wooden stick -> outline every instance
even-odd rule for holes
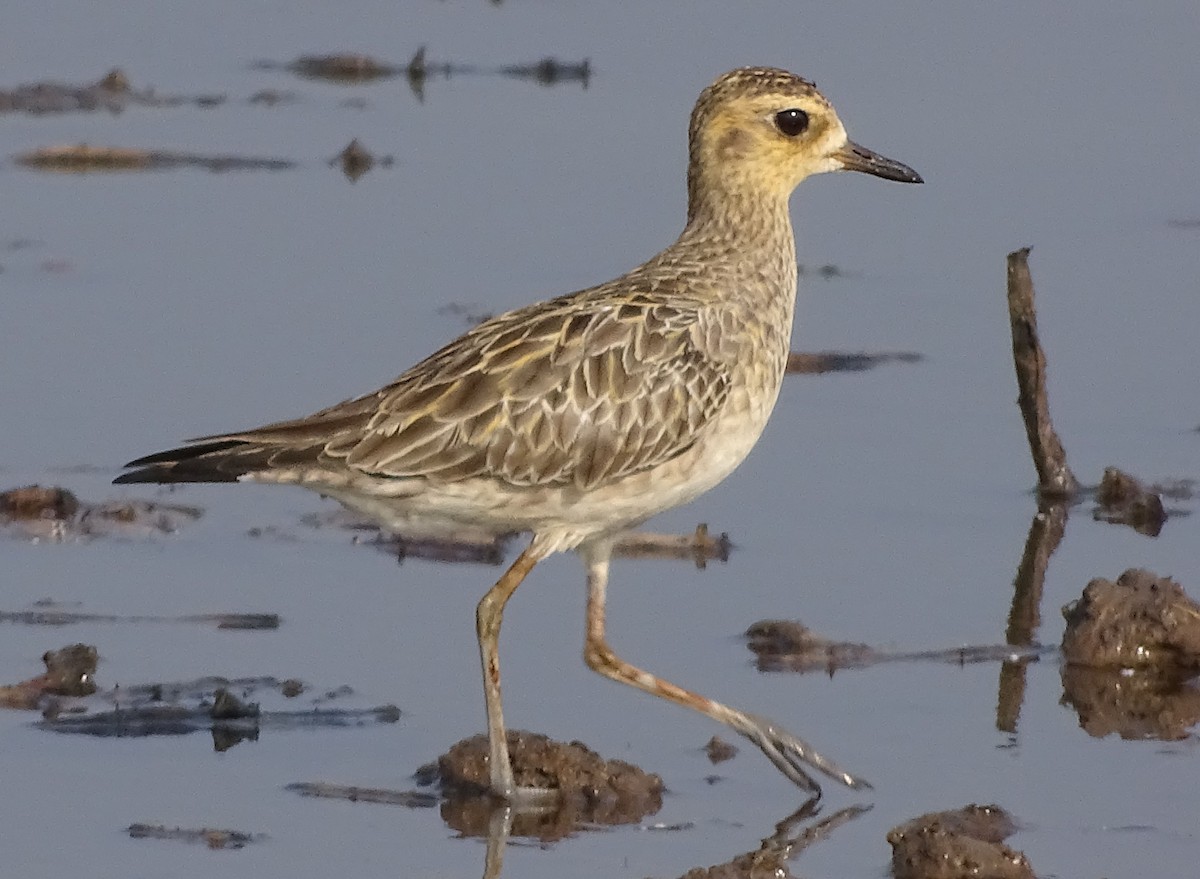
[[[1073,496],[1078,490],[1078,483],[1066,462],[1066,454],[1051,421],[1046,390],[1046,359],[1038,337],[1033,285],[1028,265],[1029,247],[1007,254],[1007,291],[1014,359],[1019,393],[1018,400],[1038,477],[1038,496],[1047,499],[1064,499]]]

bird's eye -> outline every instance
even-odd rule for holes
[[[808,114],[801,109],[793,108],[779,112],[775,116],[775,123],[780,132],[788,137],[795,137],[807,129],[809,122]]]

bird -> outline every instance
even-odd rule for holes
[[[788,201],[801,180],[822,172],[855,171],[897,182],[923,183],[916,170],[852,142],[831,103],[808,80],[777,67],[743,67],[725,73],[702,90],[689,119],[686,224],[675,243],[612,281],[500,314],[477,325],[378,389],[299,418],[190,440],[187,445],[135,459],[115,483],[273,483],[306,486],[399,533],[440,533],[463,526],[490,534],[529,533],[529,542],[476,606],[476,625],[487,717],[489,793],[509,804],[543,801],[554,792],[515,784],[501,702],[499,638],[505,603],[538,562],[557,552],[576,551],[586,570],[587,601],[584,658],[588,667],[606,677],[712,717],[753,742],[786,777],[814,796],[822,794],[812,769],[852,788],[870,787],[784,727],[683,688],[621,659],[608,643],[604,616],[613,538],[659,513],[693,500],[727,478],[754,447],[775,405],[784,375],[795,309],[798,268]]]

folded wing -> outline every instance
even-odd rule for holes
[[[620,296],[566,297],[497,317],[468,332],[375,393],[335,405],[310,416],[249,431],[202,438],[196,444],[131,462],[141,468],[117,481],[221,481],[283,468],[348,469],[381,477],[449,482],[485,476],[520,486],[572,484],[586,489],[652,467],[686,451],[703,434],[703,426],[719,411],[729,391],[730,366],[706,352],[705,314],[699,307],[669,306],[629,293]]]

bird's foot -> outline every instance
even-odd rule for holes
[[[872,788],[868,782],[844,770],[831,760],[822,755],[806,742],[767,718],[746,714],[745,724],[737,723],[734,728],[741,734],[755,743],[782,773],[800,787],[818,796],[822,793],[821,788],[805,768],[814,769],[852,789],[859,790]]]

